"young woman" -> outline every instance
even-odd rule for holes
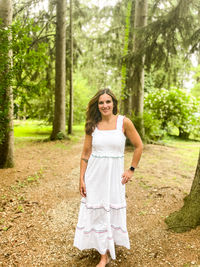
[[[116,259],[115,252],[115,244],[125,247],[129,249],[130,245],[126,224],[126,211],[125,184],[132,178],[134,171],[138,164],[142,153],[142,141],[133,124],[129,119],[121,115],[118,115],[117,100],[113,93],[108,89],[104,89],[99,91],[90,101],[88,105],[85,131],[86,131],[85,139],[81,157],[80,170],[80,193],[82,197],[79,214],[78,222],[75,234],[74,245],[81,250],[86,249],[95,248],[101,255],[100,261],[96,267],[104,267],[109,262],[108,251],[112,259]],[[135,148],[130,168],[124,171],[124,150],[126,137],[128,137]]]

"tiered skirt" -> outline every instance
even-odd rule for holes
[[[108,250],[113,260],[116,258],[115,251],[115,244],[118,245],[123,246],[129,249],[130,245],[129,240],[126,223],[126,210],[125,189],[125,185],[121,185],[124,160],[123,156],[101,156],[93,154],[90,158],[85,176],[86,191],[87,197],[81,199],[80,212],[79,210],[78,222],[75,233],[74,246],[81,250],[94,248],[101,254],[105,254]]]

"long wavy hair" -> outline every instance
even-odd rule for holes
[[[93,98],[89,101],[86,114],[86,119],[85,130],[86,134],[91,135],[99,121],[102,119],[101,114],[98,107],[98,101],[100,96],[104,94],[107,94],[111,96],[112,97],[113,105],[113,114],[116,115],[118,111],[118,102],[115,96],[111,90],[107,88],[100,90],[92,97]]]

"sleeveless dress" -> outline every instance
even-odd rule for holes
[[[123,122],[124,116],[118,115],[116,130],[100,130],[96,127],[92,135],[92,152],[90,156],[84,178],[86,186],[86,198],[82,197],[81,201],[78,222],[75,233],[74,246],[81,250],[94,248],[101,254],[105,254],[108,249],[113,260],[116,258],[115,253],[115,244],[118,245],[123,246],[129,249],[130,247],[129,239],[126,224],[126,210],[125,185],[122,185],[122,175],[124,171],[124,150],[126,137],[123,132]]]

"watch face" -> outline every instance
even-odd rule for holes
[[[135,168],[131,166],[130,169],[132,171],[136,170],[135,169]]]

